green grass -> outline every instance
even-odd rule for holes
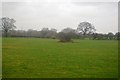
[[[2,38],[0,38],[0,80],[2,77]]]
[[[3,42],[2,47],[3,51],[2,56],[3,54],[3,78],[117,78],[118,74],[118,45],[117,41],[111,40],[74,40],[74,43],[61,43],[54,39],[50,39],[30,38],[3,38]]]

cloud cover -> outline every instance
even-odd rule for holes
[[[31,29],[39,30],[45,27],[51,28],[55,28],[59,31],[64,28],[66,27],[70,27],[76,29],[79,23],[85,21],[87,21],[91,23],[96,27],[97,31],[97,32],[101,32],[105,33],[110,32],[114,32],[114,33],[118,31],[118,3],[116,2],[80,2],[76,0],[74,2],[70,0],[41,0],[29,1],[25,0],[24,2],[3,2],[2,5],[2,12],[3,16],[7,16],[8,17],[13,18],[17,21],[16,24],[17,28],[20,29],[26,29],[24,30]]]

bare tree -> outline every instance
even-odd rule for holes
[[[80,32],[83,32],[81,33],[85,36],[87,34],[91,34],[95,32],[93,31],[97,30],[95,28],[91,23],[87,22],[81,22],[78,26],[77,30]]]
[[[14,19],[11,19],[7,17],[3,17],[2,19],[1,17],[2,25],[2,30],[5,34],[6,38],[8,35],[9,30],[12,30],[17,27],[13,24],[16,22]]]

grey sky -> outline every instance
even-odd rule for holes
[[[44,27],[52,28],[56,28],[59,31],[64,28],[68,27],[76,29],[79,23],[85,21],[87,21],[91,23],[96,27],[97,31],[97,32],[101,32],[105,33],[110,32],[114,32],[114,33],[118,31],[118,3],[116,2],[81,2],[68,0],[64,1],[56,0],[51,1],[47,0],[40,0],[42,1],[32,2],[34,1],[27,2],[29,1],[23,2],[3,2],[2,5],[2,15],[8,17],[13,18],[17,21],[16,22],[17,29],[22,29],[26,30],[29,29],[40,30]]]

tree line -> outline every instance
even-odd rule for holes
[[[87,22],[82,22],[79,24],[78,25],[77,29],[73,29],[69,27],[65,28],[59,32],[58,33],[57,29],[53,28],[51,29],[47,28],[43,28],[40,30],[39,31],[37,30],[30,29],[26,31],[24,30],[15,30],[16,26],[14,24],[16,21],[13,19],[7,17],[3,17],[2,19],[1,17],[1,26],[2,36],[5,37],[30,37],[41,38],[45,38],[60,39],[61,42],[67,42],[72,40],[70,39],[86,39],[101,40],[120,40],[120,32],[118,32],[114,34],[111,32],[106,33],[108,34],[98,33],[94,32],[97,30],[95,28],[91,23]]]

